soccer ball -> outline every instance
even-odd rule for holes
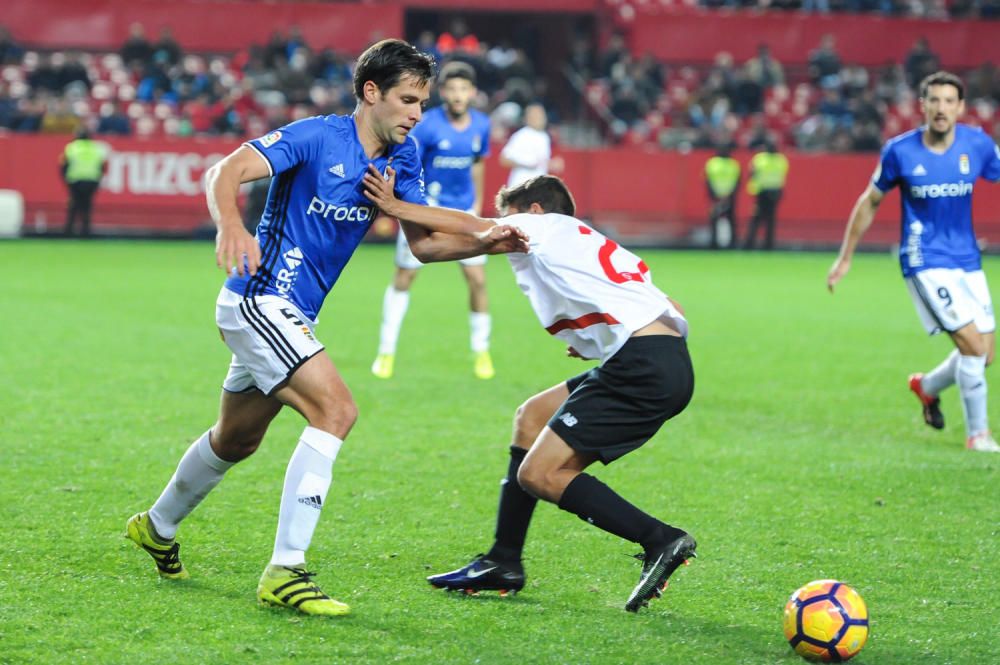
[[[817,580],[804,585],[791,596],[784,609],[784,633],[795,652],[809,661],[834,662],[846,661],[859,653],[867,639],[869,627],[868,611],[862,598],[852,587],[835,580]]]

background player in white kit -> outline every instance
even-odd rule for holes
[[[424,172],[429,205],[466,210],[475,215],[481,214],[483,196],[484,158],[489,155],[490,122],[488,116],[470,106],[476,96],[475,71],[468,63],[456,61],[444,65],[439,75],[439,92],[443,104],[428,111],[410,135],[416,140]],[[399,231],[395,258],[396,268],[392,284],[385,291],[378,354],[372,366],[373,375],[387,379],[393,375],[396,350],[401,327],[409,305],[410,288],[423,264],[411,251],[404,233]],[[490,379],[495,373],[489,349],[491,329],[485,270],[487,257],[483,255],[459,260],[469,291],[470,346],[474,356],[474,373],[479,379]]]
[[[206,185],[209,210],[218,227],[216,260],[230,274],[217,299],[216,322],[233,356],[223,387],[218,422],[190,446],[167,485],[149,510],[127,520],[125,536],[152,556],[162,578],[186,579],[175,536],[179,523],[195,509],[234,464],[254,454],[274,417],[288,404],[308,421],[286,469],[273,552],[257,588],[258,601],[317,615],[346,615],[348,606],[324,594],[305,567],[305,555],[328,497],[334,461],[358,414],[352,395],[314,332],[318,310],[378,213],[361,192],[361,180],[369,167],[381,171],[394,164],[399,195],[412,202],[425,204],[420,164],[408,133],[421,118],[434,60],[402,40],[378,41],[358,58],[354,80],[357,107],[351,116],[329,115],[303,119],[243,145],[208,171]],[[479,226],[467,226],[463,235],[440,233],[446,227],[435,221],[423,228],[405,224],[413,248],[423,260],[452,260],[513,246],[511,231],[497,228],[483,235]],[[240,183],[274,175],[267,203],[255,238],[246,232],[236,201]]]
[[[1000,452],[988,428],[986,366],[992,362],[995,351],[995,324],[992,303],[971,218],[973,186],[978,177],[993,181],[1000,180],[1000,149],[982,130],[955,122],[964,110],[964,86],[959,78],[944,71],[927,76],[920,84],[920,101],[927,125],[895,137],[886,143],[872,181],[854,206],[839,255],[826,278],[830,291],[848,272],[856,245],[871,223],[884,194],[898,184],[902,200],[900,258],[903,274],[920,318],[929,334],[948,332],[957,348],[940,364],[927,374],[911,374],[908,385],[921,402],[925,423],[939,430],[945,426],[939,403],[939,392],[957,382],[966,424],[966,448],[977,451]]]
[[[540,102],[526,104],[523,113],[524,126],[513,133],[501,151],[500,156],[500,165],[511,169],[507,181],[507,187],[513,187],[533,177],[550,173],[560,173],[563,169],[563,162],[561,158],[552,156],[551,139],[547,131],[547,115],[544,107]]]
[[[660,595],[673,571],[695,553],[696,542],[690,535],[641,511],[583,469],[598,461],[607,464],[646,443],[668,419],[684,410],[693,393],[694,375],[685,340],[689,327],[679,307],[653,285],[645,262],[574,217],[575,203],[564,183],[554,176],[539,176],[497,194],[497,208],[503,216],[501,223],[519,228],[529,236],[529,253],[509,258],[517,280],[547,332],[568,343],[570,356],[599,360],[601,365],[529,398],[516,412],[508,472],[502,486],[494,546],[459,570],[427,578],[435,586],[448,589],[518,591],[526,581],[520,555],[537,498],[549,501],[606,531],[643,546],[641,578],[624,605],[633,612]],[[369,174],[365,189],[382,210],[402,219],[421,221],[443,212],[467,221],[463,213],[416,206],[394,199],[391,184]]]

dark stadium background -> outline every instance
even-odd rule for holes
[[[466,59],[479,69],[483,92],[479,105],[494,117],[493,155],[487,165],[487,192],[495,191],[507,175],[495,158],[507,135],[517,127],[517,107],[530,99],[542,99],[551,113],[555,152],[566,160],[565,178],[576,193],[581,212],[610,233],[640,244],[700,245],[709,207],[701,171],[714,143],[733,140],[744,168],[760,138],[775,139],[792,163],[779,215],[778,243],[785,247],[833,246],[839,241],[849,209],[874,168],[878,142],[920,123],[912,82],[919,72],[940,66],[965,76],[969,89],[966,121],[1000,136],[996,107],[1000,99],[998,2],[992,1],[832,2],[830,13],[806,12],[798,3],[708,2],[703,5],[681,0],[464,0],[379,0],[331,2],[15,0],[4,5],[0,51],[0,189],[19,191],[24,203],[23,235],[60,233],[66,197],[56,163],[73,127],[83,124],[96,131],[117,102],[129,135],[101,134],[113,152],[96,204],[94,223],[97,234],[205,235],[207,216],[199,180],[207,167],[242,141],[298,117],[351,110],[349,68],[353,57],[375,39],[396,36],[447,48],[443,33],[459,32],[458,18],[472,36],[442,57]],[[1000,238],[1000,189],[977,183],[976,228],[987,244]],[[166,28],[180,53],[152,51],[129,64],[121,55],[133,25],[142,25],[149,44],[156,46]],[[898,210],[893,193],[865,242],[886,247],[896,239]],[[785,80],[746,83],[745,66],[765,44]],[[833,35],[840,67],[818,73],[815,51],[824,35]],[[737,76],[737,98],[724,100],[715,86],[720,68]],[[743,228],[753,203],[743,190],[736,210]],[[926,36],[931,53],[914,52],[914,44]]]

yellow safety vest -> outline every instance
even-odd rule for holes
[[[784,187],[789,167],[788,160],[783,154],[777,153],[762,152],[754,155],[751,161],[752,174],[747,187],[748,193],[755,194],[763,190],[780,190]]]
[[[105,160],[105,152],[103,146],[97,142],[89,139],[77,139],[66,145],[65,156],[67,166],[66,177],[67,182],[88,181],[99,181],[101,177],[103,164]]]
[[[705,167],[705,174],[709,185],[716,196],[723,197],[729,196],[737,187],[741,173],[741,168],[738,161],[730,157],[725,157],[716,155],[707,161]]]

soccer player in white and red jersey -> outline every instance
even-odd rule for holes
[[[939,392],[954,384],[958,384],[965,420],[967,449],[982,452],[1000,452],[988,426],[986,368],[995,354],[995,322],[990,294],[972,222],[972,196],[975,181],[980,177],[993,182],[1000,180],[1000,147],[980,129],[956,122],[964,111],[964,85],[958,77],[945,71],[928,75],[920,84],[920,100],[926,124],[887,141],[872,180],[853,208],[839,255],[826,278],[830,291],[848,273],[856,246],[871,223],[886,192],[899,185],[901,192],[901,237],[899,254],[903,275],[919,316],[928,334],[949,333],[956,347],[938,366],[926,374],[911,374],[908,386],[921,402],[925,422],[936,430],[945,427],[939,404]]]
[[[543,174],[497,194],[498,223],[515,227],[529,237],[529,253],[509,257],[516,279],[546,331],[569,344],[569,355],[600,361],[598,366],[529,398],[516,411],[508,471],[502,486],[494,544],[489,551],[460,569],[427,578],[432,585],[446,589],[518,591],[525,582],[521,553],[537,499],[546,500],[599,528],[643,546],[643,571],[624,608],[633,612],[660,595],[674,569],[695,554],[696,542],[690,535],[643,512],[585,470],[596,461],[607,464],[646,443],[667,420],[684,410],[693,393],[694,375],[686,344],[688,325],[679,306],[653,285],[647,266],[641,259],[574,217],[576,203],[560,178]],[[444,214],[468,225],[466,213],[412,205],[394,198],[392,184],[371,173],[366,178],[366,191],[383,212],[419,224]],[[480,219],[484,229],[491,222]]]

